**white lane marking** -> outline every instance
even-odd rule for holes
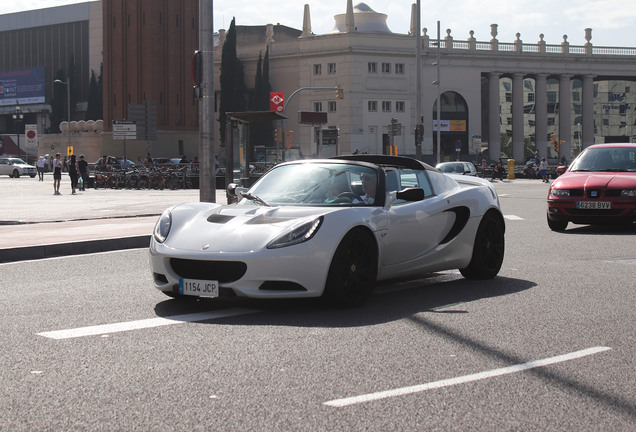
[[[529,362],[492,370],[439,381],[418,385],[345,398],[328,401],[322,404],[335,407],[342,407],[372,401],[411,394],[433,389],[441,388],[485,379],[513,373],[521,372],[527,370],[567,361],[603,352],[612,348],[599,346],[549,358]]]
[[[259,311],[250,309],[235,308],[221,311],[215,311],[178,315],[117,323],[93,326],[62,330],[37,333],[37,335],[54,339],[66,339],[107,334],[162,326],[215,319],[253,313]]]
[[[514,215],[504,215],[504,218],[508,220],[524,220],[524,218]]]

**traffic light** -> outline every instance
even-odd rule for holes
[[[73,146],[67,146],[67,156],[70,156],[74,154],[74,150]]]
[[[421,144],[423,140],[424,128],[422,123],[419,123],[415,128],[414,132],[415,136],[415,143],[416,145]]]
[[[554,149],[557,154],[559,153],[559,142],[556,138],[556,134],[552,133],[551,135],[550,133],[550,141],[553,146]]]
[[[282,142],[281,135],[282,132],[280,128],[275,128],[274,131],[274,138],[275,142]]]
[[[337,85],[336,88],[336,98],[339,99],[343,99],[343,90],[341,85]]]
[[[285,133],[285,143],[284,143],[286,148],[289,149],[292,147],[292,136],[294,132],[290,130],[287,130]]]

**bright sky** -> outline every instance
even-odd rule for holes
[[[584,28],[593,28],[591,43],[597,46],[636,47],[636,2],[629,0],[528,0],[507,1],[495,0],[453,0],[441,1],[421,0],[422,17],[421,24],[428,29],[428,35],[435,39],[438,19],[440,23],[442,39],[446,34],[446,29],[451,29],[454,40],[466,40],[469,36],[469,30],[474,30],[477,41],[487,41],[491,39],[490,24],[499,24],[497,39],[501,42],[513,42],[518,31],[523,42],[536,43],[543,32],[547,44],[560,44],[567,33],[570,45],[582,45],[586,44]],[[334,27],[334,15],[345,13],[347,0],[214,0],[214,29],[227,28],[234,16],[238,25],[282,24],[302,30],[304,4],[309,4],[312,22],[312,31],[317,34],[329,33]],[[405,34],[409,32],[411,5],[417,0],[366,0],[365,3],[377,12],[388,15],[387,23],[391,31]],[[75,0],[22,0],[0,2],[0,14],[82,2]],[[354,0],[353,5],[357,4],[361,0]]]

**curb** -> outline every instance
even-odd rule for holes
[[[0,263],[42,259],[56,257],[104,252],[117,250],[143,248],[149,247],[150,241],[150,235],[143,235],[131,237],[91,240],[78,242],[54,244],[4,249],[0,249]]]

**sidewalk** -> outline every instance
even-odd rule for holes
[[[0,178],[0,263],[122,249],[147,247],[157,218],[168,207],[174,204],[199,201],[199,189],[169,190],[137,190],[91,189],[72,195],[68,175],[63,175],[60,191],[62,195],[54,196],[52,175],[46,174],[43,183],[36,178],[22,177],[15,179],[4,176]],[[226,198],[224,190],[216,190],[217,203],[226,204]]]

